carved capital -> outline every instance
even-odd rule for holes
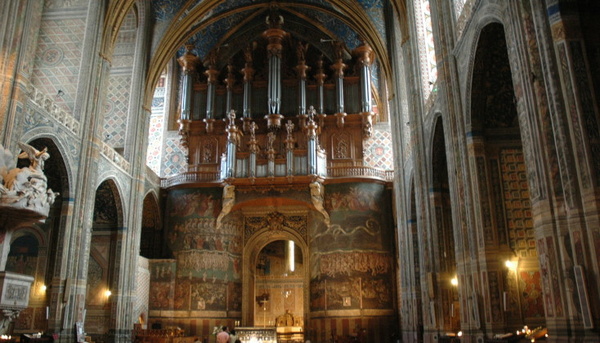
[[[199,64],[200,60],[196,55],[190,51],[194,49],[194,45],[188,44],[190,45],[186,45],[186,52],[177,60],[179,64],[182,68],[184,74],[187,74],[192,72],[196,70],[197,65]]]
[[[358,62],[359,63],[363,66],[369,66],[373,64],[374,62],[375,57],[374,53],[372,49],[367,43],[363,43],[363,44],[357,47],[354,51],[355,56],[357,56]]]
[[[335,117],[337,118],[337,125],[340,129],[344,127],[345,121],[345,117],[348,115],[345,113],[341,112],[339,113],[335,113]]]
[[[363,139],[366,139],[371,137],[373,132],[373,121],[374,113],[372,112],[363,112],[362,114],[361,112],[362,119],[363,135]]]

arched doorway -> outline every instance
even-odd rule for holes
[[[441,300],[440,327],[447,333],[458,333],[461,327],[460,316],[460,308],[458,296],[458,290],[459,284],[457,275],[458,271],[455,251],[456,247],[454,236],[449,178],[443,122],[441,116],[436,119],[434,131],[432,151],[432,187],[430,191],[430,200],[433,206],[434,214],[434,232],[432,236],[432,240],[434,247],[432,266],[437,274],[436,292],[439,292]]]
[[[300,247],[292,240],[276,240],[270,242],[261,249],[254,264],[255,268],[254,279],[255,287],[254,318],[254,326],[294,326],[298,327],[303,325],[304,283],[304,270],[303,257]]]
[[[306,222],[308,209],[289,211],[275,211],[259,214],[246,214],[246,221],[256,221],[258,217],[262,223],[261,227],[251,234],[245,245],[243,261],[244,268],[243,287],[243,311],[242,320],[244,326],[264,327],[271,326],[297,327],[304,331],[308,312],[308,282],[309,278],[308,257],[308,247],[305,239],[300,232],[294,229],[293,223]]]
[[[479,200],[476,207],[480,244],[485,250],[486,260],[482,261],[484,298],[487,303],[484,307],[483,318],[489,331],[520,329],[525,325],[532,327],[545,326],[542,288],[532,211],[531,198],[520,127],[507,44],[503,25],[499,23],[490,23],[481,30],[474,61],[472,84],[471,115],[467,120],[469,133],[468,149],[475,167],[474,171],[476,196]]]

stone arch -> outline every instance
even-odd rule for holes
[[[194,30],[185,31],[173,26],[168,28],[159,42],[152,60],[150,62],[150,68],[147,79],[144,97],[146,106],[150,107],[154,87],[159,78],[162,71],[173,54],[194,34],[210,25],[212,21],[225,17],[231,13],[220,14],[204,22],[200,25],[195,24],[199,19],[211,14],[218,2],[210,1],[193,8],[185,18],[180,21],[181,25],[188,26]],[[392,73],[386,48],[381,36],[377,32],[372,23],[367,20],[362,8],[356,4],[350,4],[338,1],[330,1],[336,5],[336,10],[348,16],[349,20],[345,20],[337,13],[324,7],[318,9],[326,15],[338,18],[364,37],[367,42],[372,46],[381,67],[383,77],[389,84]],[[234,10],[237,12],[261,6],[261,4],[252,4]],[[323,27],[310,19],[309,22],[321,30],[326,31]],[[303,7],[311,7],[310,5],[299,3],[294,6]],[[400,14],[406,13],[401,9]]]
[[[157,197],[154,192],[148,192],[145,197],[144,196],[140,243],[140,255],[146,258],[159,258],[163,257],[163,235],[161,213]]]
[[[440,114],[434,120],[431,153],[431,180],[429,196],[432,208],[432,226],[431,235],[428,239],[432,245],[432,253],[430,257],[426,254],[423,267],[436,276],[434,281],[428,284],[438,299],[439,308],[435,310],[440,326],[446,332],[457,332],[460,328],[460,309],[458,298],[458,290],[453,280],[457,278],[458,268],[456,258],[456,253],[462,245],[455,244],[448,168],[443,120]],[[432,260],[427,261],[428,257]]]
[[[37,258],[35,269],[35,279],[31,289],[29,310],[33,314],[37,314],[43,317],[42,313],[45,313],[45,308],[50,305],[50,294],[42,286],[48,286],[52,284],[53,275],[60,267],[60,251],[61,241],[66,234],[66,226],[69,221],[71,198],[71,181],[75,164],[60,136],[50,136],[35,129],[29,132],[20,139],[39,150],[46,148],[50,158],[44,163],[44,174],[47,178],[48,188],[59,194],[55,199],[44,222],[40,222],[33,225],[20,228],[14,232],[13,239],[17,239],[25,235],[31,235],[39,242]],[[29,331],[47,331],[46,322],[42,320],[28,320],[26,314],[22,319],[18,319],[18,326],[25,328]],[[30,162],[20,160],[17,166],[22,167]]]
[[[78,163],[68,152],[74,150],[69,148],[65,138],[58,136],[49,136],[47,131],[37,128],[26,132],[28,133],[21,137],[20,141],[27,142],[38,149],[47,147],[50,158],[46,161],[44,170],[45,174],[53,171],[56,165],[57,178],[60,178],[61,185],[60,189],[53,188],[54,191],[60,192],[59,198],[69,198],[71,193],[70,186],[73,179],[73,171]],[[49,187],[53,186],[57,186],[49,183]],[[47,169],[51,167],[52,171]]]
[[[99,180],[98,185],[96,189],[96,200],[104,201],[101,199],[97,199],[98,194],[98,190],[102,188],[103,194],[110,195],[113,197],[106,200],[114,203],[116,210],[115,215],[116,215],[118,227],[123,228],[124,222],[124,218],[128,215],[124,212],[128,209],[124,206],[125,200],[123,197],[124,192],[118,179],[111,175],[99,175]]]
[[[11,247],[6,264],[6,271],[8,271],[31,276],[33,277],[37,276],[38,270],[38,265],[39,249],[41,244],[40,239],[41,237],[30,230],[24,229],[20,229],[18,234],[15,233],[11,241]]]
[[[275,241],[282,240],[293,241],[299,247],[303,257],[304,270],[303,281],[303,312],[304,323],[308,323],[308,318],[309,312],[308,308],[309,266],[309,253],[308,244],[305,237],[297,231],[285,226],[280,227],[276,224],[272,224],[257,231],[245,242],[243,252],[243,265],[246,266],[246,271],[243,276],[243,293],[242,297],[243,308],[242,319],[243,323],[250,325],[255,322],[254,313],[254,305],[257,294],[255,294],[255,267],[258,260],[258,256],[262,249],[270,243]],[[280,213],[278,210],[268,213],[262,213],[266,216],[290,215],[290,211],[286,211],[282,209]],[[308,208],[302,211],[308,216]]]
[[[121,193],[115,180],[109,178],[100,183],[95,193],[94,208],[87,273],[86,277],[87,285],[85,301],[87,312],[85,319],[89,334],[98,335],[108,332],[112,313],[111,307],[115,306],[109,292],[119,292],[119,279],[121,264],[117,262],[122,259],[122,251],[121,246],[124,240],[123,213],[123,207],[121,197]]]
[[[490,331],[501,327],[518,328],[521,321],[537,326],[545,324],[540,270],[534,233],[531,197],[520,124],[515,91],[511,63],[504,25],[497,21],[491,21],[481,27],[475,47],[471,73],[471,90],[467,104],[468,158],[473,161],[472,168],[474,207],[474,226],[478,232],[479,246],[485,253],[487,260],[480,263],[487,276],[483,285],[484,296],[483,317]],[[515,268],[507,269],[504,265],[505,261],[515,262]]]
[[[467,77],[463,79],[465,92],[464,93],[464,98],[463,103],[465,104],[464,109],[465,116],[463,118],[467,132],[470,132],[472,117],[472,108],[471,103],[473,88],[473,80],[476,76],[474,74],[474,67],[476,56],[476,52],[481,34],[484,27],[490,24],[497,24],[504,25],[500,15],[497,13],[498,9],[494,6],[489,5],[479,11],[481,14],[476,22],[477,28],[474,35],[468,40],[469,46],[464,50],[468,50],[468,55],[465,62],[466,63]]]

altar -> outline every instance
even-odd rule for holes
[[[260,343],[277,343],[277,332],[276,327],[236,327],[235,329],[237,338],[243,343]]]
[[[304,339],[303,327],[299,326],[280,326],[276,328],[277,334],[277,339],[278,343],[303,343]]]

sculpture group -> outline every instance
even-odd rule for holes
[[[50,156],[46,148],[40,151],[30,145],[23,143],[18,143],[22,151],[18,156],[18,159],[29,159],[30,163],[28,167],[16,168],[16,163],[11,152],[0,144],[0,207],[10,207],[14,209],[25,209],[35,212],[43,217],[42,221],[47,217],[50,207],[54,202],[59,193],[54,192],[48,188],[47,179],[43,171],[45,162]]]

